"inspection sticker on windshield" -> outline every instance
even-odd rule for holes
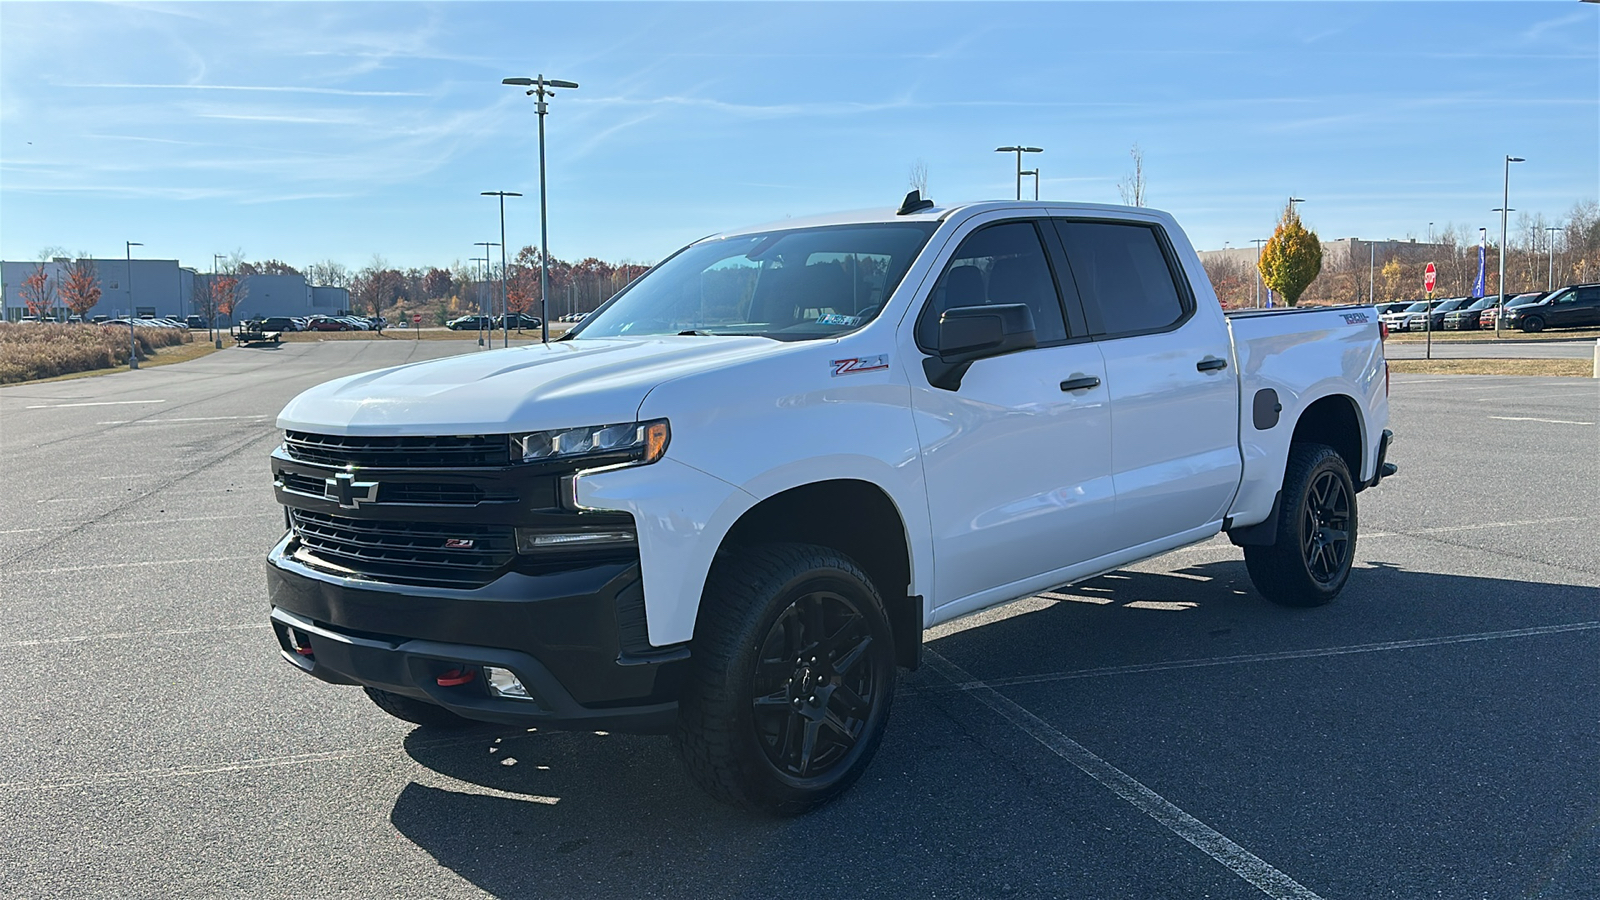
[[[840,314],[836,313],[820,315],[817,322],[822,325],[845,326],[856,326],[862,324],[865,317]]]
[[[882,370],[888,369],[888,354],[883,354],[871,356],[833,360],[829,362],[835,377],[843,375]]]

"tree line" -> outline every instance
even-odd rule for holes
[[[1315,247],[1316,264],[1305,271],[1313,250],[1294,229],[1300,224],[1296,215],[1292,226],[1281,220],[1272,241],[1262,248],[1261,268],[1245,260],[1218,256],[1203,262],[1216,294],[1227,309],[1253,306],[1258,277],[1263,277],[1262,298],[1273,278],[1293,274],[1289,266],[1300,266],[1299,275],[1310,275],[1298,292],[1288,293],[1298,302],[1323,305],[1387,302],[1422,298],[1425,267],[1431,262],[1436,267],[1435,297],[1471,296],[1477,278],[1480,234],[1478,229],[1450,224],[1433,236],[1433,243],[1382,247],[1375,258],[1334,254],[1324,259],[1314,232],[1303,232]],[[1578,202],[1562,219],[1552,222],[1543,215],[1519,214],[1508,231],[1505,249],[1506,294],[1546,290],[1548,286],[1600,281],[1600,203]],[[1486,235],[1484,257],[1485,295],[1499,294],[1500,254],[1498,228]]]

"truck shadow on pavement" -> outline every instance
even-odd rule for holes
[[[855,787],[832,805],[800,819],[779,820],[729,809],[704,796],[688,778],[667,738],[497,729],[458,737],[416,729],[405,741],[411,759],[444,778],[410,783],[395,801],[390,820],[399,832],[457,875],[494,896],[790,896],[803,884],[807,896],[1228,896],[1248,894],[1220,865],[1200,876],[1189,866],[1126,865],[1174,839],[1076,771],[1032,750],[1030,740],[965,697],[946,679],[927,666],[901,678],[888,733],[873,765]],[[1347,647],[1590,621],[1600,617],[1595,588],[1410,571],[1381,563],[1362,563],[1344,594],[1329,606],[1310,610],[1273,607],[1252,590],[1241,560],[1231,560],[1152,572],[1120,571],[932,631],[927,647],[984,682],[1056,680],[1053,691],[1104,693],[1104,703],[1139,703],[1121,681],[1090,672],[1102,668]],[[1270,678],[1270,668],[1234,669],[1241,678]],[[479,787],[467,792],[450,779]]]

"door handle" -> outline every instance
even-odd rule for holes
[[[1225,358],[1208,357],[1197,363],[1196,367],[1198,371],[1205,372],[1215,371],[1225,369],[1228,364]]]
[[[1101,381],[1098,377],[1092,376],[1086,376],[1082,377],[1078,377],[1060,382],[1060,389],[1065,392],[1084,390],[1092,389],[1100,385]]]

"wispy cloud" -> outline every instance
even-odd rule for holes
[[[130,83],[92,83],[88,84],[65,84],[60,86],[68,88],[99,89],[206,91],[229,91],[329,95],[359,97],[424,97],[429,95],[424,92],[359,90],[283,85],[226,85],[204,84],[152,84]]]

